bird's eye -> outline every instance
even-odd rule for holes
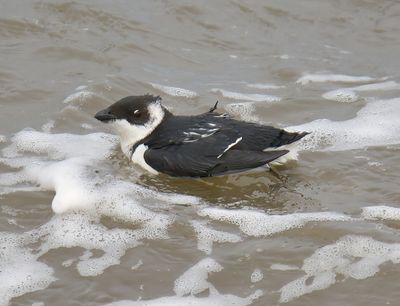
[[[134,116],[136,117],[140,117],[141,115],[140,111],[139,110],[135,110],[134,112]]]

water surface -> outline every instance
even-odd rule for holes
[[[0,5],[0,174],[0,305],[384,305],[397,305],[400,252],[400,192],[398,188],[400,180],[400,67],[398,57],[400,50],[400,4],[396,0],[306,1],[107,1],[41,1],[3,1]],[[161,95],[166,106],[176,114],[194,114],[207,111],[218,99],[220,109],[241,119],[312,133],[300,143],[298,161],[276,169],[278,175],[264,169],[209,179],[172,178],[164,175],[152,176],[128,162],[120,151],[118,140],[107,127],[92,118],[96,112],[124,96],[145,94]]]

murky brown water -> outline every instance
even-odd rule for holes
[[[0,9],[0,173],[0,305],[102,305],[125,300],[120,305],[399,305],[400,245],[400,153],[400,4],[397,0],[297,1],[175,1],[1,1]],[[124,96],[145,93],[161,95],[166,106],[179,115],[206,112],[218,99],[220,108],[243,119],[313,132],[302,142],[298,161],[276,169],[277,175],[264,169],[229,176],[206,179],[171,178],[164,175],[151,176],[129,163],[120,151],[110,131],[93,118],[94,113]]]

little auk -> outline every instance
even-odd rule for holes
[[[194,177],[209,177],[247,170],[265,165],[290,152],[282,147],[297,141],[307,135],[307,132],[290,132],[270,126],[236,120],[227,114],[222,114],[215,112],[218,102],[208,112],[193,116],[175,116],[162,105],[160,96],[146,95],[138,96],[128,96],[116,102],[107,108],[98,112],[94,117],[100,121],[111,125],[120,137],[122,152],[135,163],[150,172],[156,174],[160,172],[173,176]]]

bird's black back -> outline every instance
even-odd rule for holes
[[[223,174],[229,172],[236,172],[261,166],[287,153],[287,150],[263,151],[269,148],[273,149],[294,142],[305,136],[308,133],[291,133],[269,126],[235,120],[228,116],[211,112],[196,116],[175,116],[167,112],[165,119],[143,142],[148,148],[144,156],[147,163],[158,171],[177,176],[210,176]]]

